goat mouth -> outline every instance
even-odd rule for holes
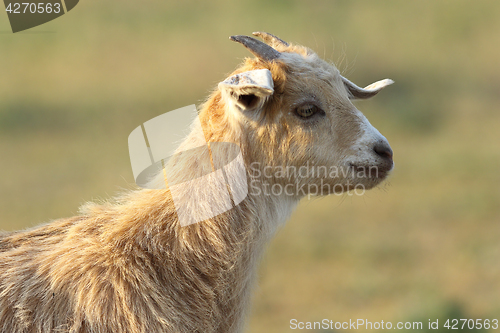
[[[358,179],[364,178],[374,180],[382,180],[386,178],[389,174],[393,167],[393,163],[371,164],[373,165],[359,164],[353,163],[349,163],[349,167],[353,176]]]

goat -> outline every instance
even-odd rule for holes
[[[235,143],[241,151],[246,170],[245,185],[262,191],[251,191],[239,204],[219,215],[185,226],[180,225],[169,188],[158,190],[142,189],[132,190],[105,203],[90,203],[82,206],[77,216],[61,219],[24,231],[3,233],[0,237],[0,331],[4,333],[39,332],[105,333],[200,332],[242,332],[259,259],[267,243],[304,196],[346,192],[360,186],[369,189],[383,181],[393,168],[392,151],[387,141],[352,104],[351,100],[372,97],[393,81],[386,79],[362,89],[345,79],[334,66],[322,60],[309,48],[290,44],[269,33],[257,32],[265,43],[248,36],[233,36],[229,38],[246,47],[256,57],[248,59],[219,85],[200,109],[199,118],[203,132],[193,130],[181,145],[184,150],[204,144],[223,142]],[[199,163],[205,154],[184,154],[171,163],[173,170],[192,179],[204,173]],[[198,204],[186,207],[194,214],[207,208],[205,200],[213,194],[209,186],[197,189]],[[287,172],[293,169],[314,166],[351,170],[326,176],[311,172]],[[264,193],[266,184],[287,190]],[[223,149],[212,157],[214,165],[219,157],[232,153]],[[365,175],[370,168],[376,168],[376,175]],[[185,192],[186,198],[194,193]]]

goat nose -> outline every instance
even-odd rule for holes
[[[375,145],[373,148],[374,152],[381,157],[392,161],[393,156],[393,152],[391,148],[387,142],[385,142],[381,141],[376,144]]]

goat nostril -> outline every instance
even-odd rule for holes
[[[393,152],[391,148],[388,144],[384,143],[377,143],[373,148],[376,154],[383,158],[388,158],[386,159],[392,160],[393,156]]]

